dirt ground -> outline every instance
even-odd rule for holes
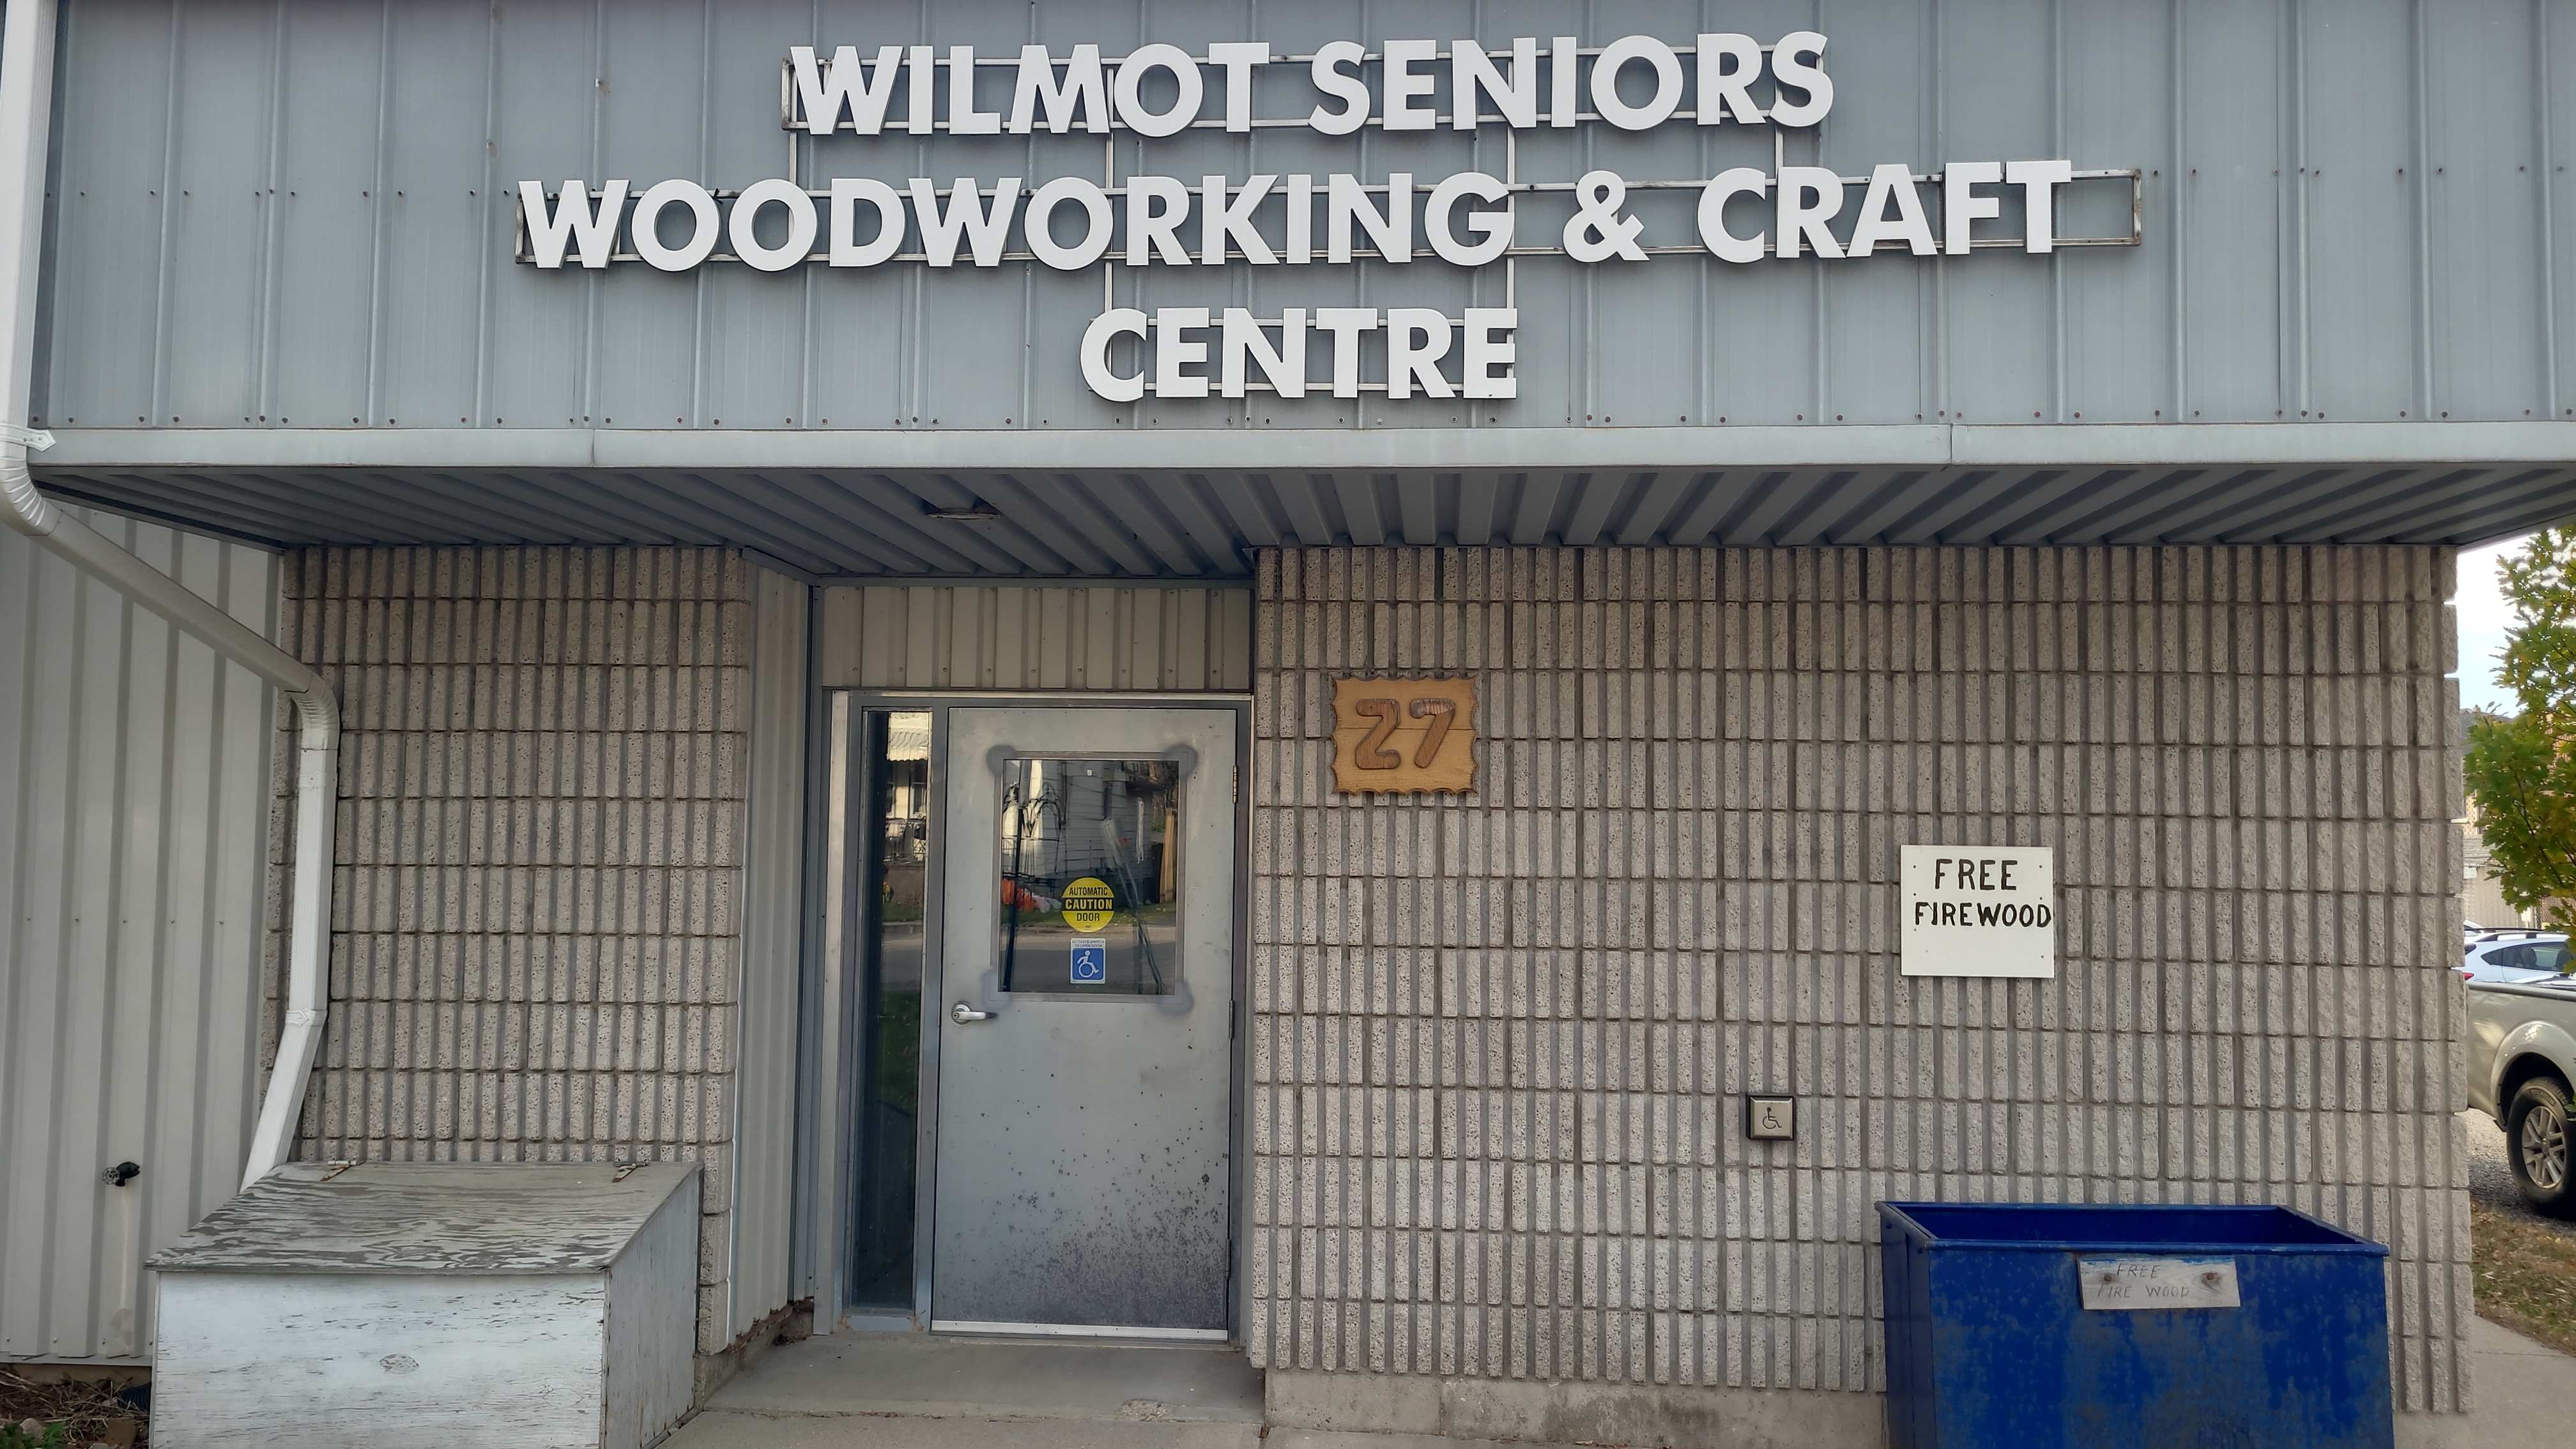
[[[2539,1216],[2522,1203],[2511,1182],[2502,1131],[2481,1112],[2462,1113],[2470,1151],[2470,1185],[2475,1299],[2479,1315],[2566,1352],[2576,1352],[2576,1223]]]
[[[16,1427],[30,1420],[47,1427],[62,1423],[68,1431],[64,1442],[79,1449],[102,1443],[118,1449],[147,1444],[146,1409],[131,1396],[118,1396],[147,1377],[130,1371],[108,1376],[51,1370],[37,1365],[14,1368],[0,1367],[0,1424]]]

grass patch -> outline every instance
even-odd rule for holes
[[[2576,1353],[2576,1238],[2473,1200],[2471,1204],[2475,1304],[2481,1316],[2565,1352]]]

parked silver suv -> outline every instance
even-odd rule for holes
[[[2562,933],[2524,930],[2470,932],[2465,940],[2462,974],[2466,980],[2524,983],[2552,980],[2570,973],[2571,955],[2568,937]]]

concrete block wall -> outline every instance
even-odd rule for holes
[[[309,1159],[514,1161],[691,1160],[703,1162],[699,1351],[726,1347],[734,1135],[754,568],[717,549],[393,549],[315,549],[285,555],[283,640],[338,690],[343,712],[329,1024],[302,1118],[298,1154]],[[294,771],[282,743],[272,827],[268,1057],[274,1055]]]
[[[1742,1392],[1882,1390],[1874,1202],[1885,1199],[2283,1202],[2388,1243],[2397,1398],[2406,1410],[2464,1409],[2469,1247],[2453,1053],[2459,842],[2447,549],[2270,547],[2004,550],[1267,549],[1256,590],[1248,1347],[1280,1395],[1302,1370],[1445,1378],[1573,1381]],[[1896,848],[1904,842],[2054,845],[2064,921],[2059,978],[2048,982],[1904,979],[1895,952]],[[1481,788],[1471,797],[1332,796],[1329,681],[1338,673],[1476,674]],[[1803,1117],[1794,1143],[1757,1145],[1740,1135],[1740,1093],[1794,1090]]]

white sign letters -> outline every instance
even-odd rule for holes
[[[2138,244],[2137,227],[2127,237],[2060,237],[2058,195],[2079,180],[2136,178],[2136,172],[2078,172],[2067,159],[1952,161],[1932,172],[1891,160],[1854,177],[1809,164],[1726,168],[1714,177],[1631,179],[1604,168],[1552,182],[1473,170],[1435,177],[1409,171],[1116,176],[1116,149],[1098,175],[766,179],[726,192],[694,180],[520,182],[519,258],[543,270],[637,261],[668,272],[729,260],[769,273],[811,264],[861,270],[907,260],[935,269],[1031,263],[1051,269],[1407,265],[1422,260],[1471,270],[1529,254],[1593,265],[1644,263],[1661,254],[1708,255],[1739,266],[1772,259],[1961,256],[1976,248]],[[981,56],[972,45],[792,46],[782,66],[782,128],[809,137],[902,137],[907,161],[921,138],[1129,133],[1150,138],[1295,127],[1319,134],[1565,130],[1599,122],[1629,132],[1664,126],[1813,128],[1835,104],[1824,34],[1796,30],[1767,45],[1742,33],[1700,33],[1685,43],[1632,34],[1591,49],[1574,36],[1522,37],[1490,47],[1471,38],[1327,42],[1310,55],[1281,55],[1263,41],[1214,42],[1200,55],[1160,42],[1111,59],[1095,43]],[[1105,303],[1077,359],[1087,384],[1104,399],[1243,397],[1246,387],[1303,397],[1311,333],[1331,355],[1333,397],[1357,397],[1364,337],[1388,398],[1513,398],[1517,308],[1283,308],[1275,317],[1233,308],[1164,307],[1148,315]],[[1632,191],[1695,189],[1697,208],[1648,216]],[[1980,221],[2003,225],[2014,201],[2020,237],[1978,235]],[[995,159],[1026,160],[1030,144],[1003,140]],[[1256,84],[1276,68],[1300,79]]]

